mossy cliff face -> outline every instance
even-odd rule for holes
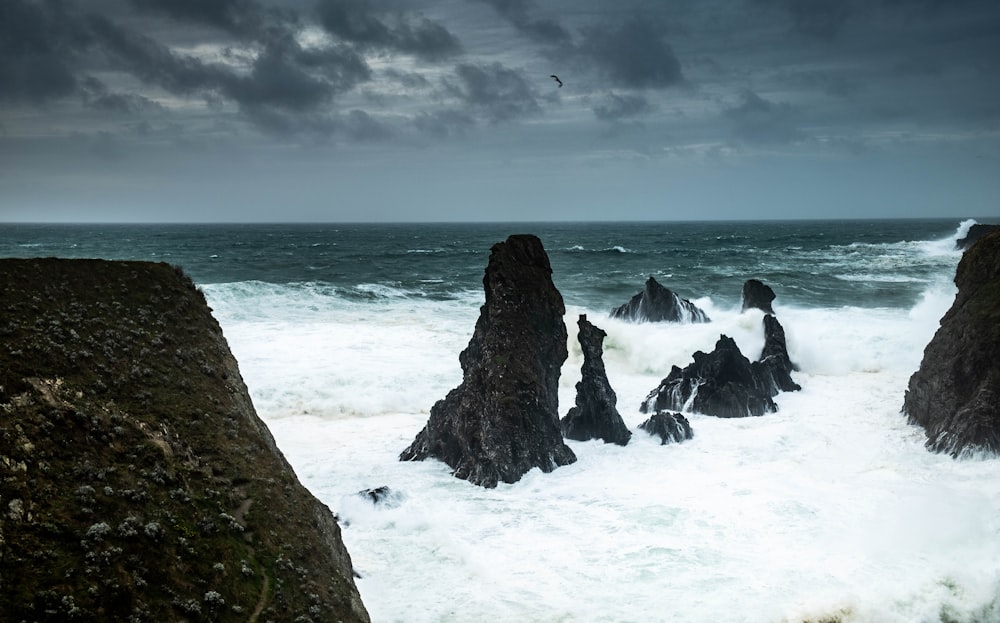
[[[910,379],[904,400],[903,411],[912,423],[921,425],[927,432],[927,448],[937,452],[946,452],[956,457],[980,453],[1000,455],[1000,362],[997,357],[1000,352],[1000,231],[986,234],[965,252],[956,272],[955,282],[958,290],[954,303],[942,319],[939,328],[925,350],[920,368]]]
[[[48,259],[40,260],[0,260],[0,613],[9,621],[367,621],[335,517],[301,485],[253,407],[235,361],[204,297],[180,271],[166,264]]]

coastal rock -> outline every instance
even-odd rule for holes
[[[659,411],[638,426],[653,436],[660,436],[662,446],[670,443],[679,443],[693,438],[693,432],[688,420],[682,414],[665,411]]]
[[[625,446],[631,437],[631,433],[625,425],[616,407],[617,397],[608,380],[602,357],[605,332],[588,321],[586,315],[580,315],[578,322],[579,331],[578,340],[583,351],[584,361],[581,368],[582,376],[581,381],[576,384],[577,391],[575,405],[561,421],[561,427],[565,438],[583,441],[593,439],[602,439],[607,442]]]
[[[629,302],[617,308],[611,312],[611,317],[636,322],[681,322],[700,323],[709,322],[707,315],[699,308],[688,300],[682,298],[671,290],[663,286],[650,276],[645,285],[643,291],[633,296]]]
[[[389,508],[397,507],[401,502],[402,498],[401,494],[384,485],[371,489],[365,489],[357,492],[357,495],[369,501],[375,506],[381,506]]]
[[[749,279],[744,284],[742,291],[742,311],[753,308],[759,309],[769,314],[775,314],[772,306],[772,302],[776,297],[773,289],[757,279]]]
[[[988,234],[996,231],[1000,231],[1000,225],[992,224],[974,224],[969,229],[965,237],[956,241],[956,248],[962,250],[966,250],[983,237]]]
[[[927,434],[927,447],[934,452],[945,452],[957,457],[981,453],[1000,454],[1000,365],[996,356],[1000,351],[1000,232],[992,232],[983,237],[965,252],[957,268],[955,279],[958,291],[952,306],[944,315],[937,331],[925,349],[920,367],[910,378],[902,410],[910,422],[922,426]]]
[[[47,259],[0,261],[0,447],[0,503],[0,619],[15,621],[103,621],[316,620],[369,621],[353,579],[352,565],[334,515],[301,485],[263,422],[258,418],[229,347],[203,296],[180,270],[163,263]]]
[[[790,374],[794,367],[788,356],[783,328],[773,315],[764,315],[765,344],[759,361],[751,362],[740,351],[734,340],[722,334],[711,353],[695,352],[693,356],[694,362],[683,369],[674,365],[668,376],[646,398],[639,409],[644,413],[653,413],[666,410],[686,410],[721,417],[737,417],[758,416],[778,410],[772,398],[781,391],[794,391],[801,388],[791,378]]]
[[[484,277],[485,300],[471,340],[459,357],[464,381],[433,406],[427,424],[400,456],[400,460],[422,460],[433,456],[449,465],[455,476],[486,487],[515,482],[536,466],[546,473],[577,460],[573,452],[563,441],[558,418],[558,383],[561,366],[567,357],[563,299],[551,280],[551,265],[539,239],[530,235],[515,235],[493,246]]]

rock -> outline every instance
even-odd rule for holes
[[[791,379],[790,373],[794,368],[787,353],[783,328],[773,315],[764,315],[765,343],[760,360],[752,363],[743,355],[734,341],[723,334],[711,353],[697,352],[693,354],[694,363],[682,369],[674,365],[668,376],[646,398],[639,409],[645,413],[653,413],[665,410],[691,411],[719,417],[737,417],[758,416],[778,410],[772,398],[781,391],[794,391],[801,388]]]
[[[775,314],[771,304],[776,296],[774,292],[770,287],[758,280],[754,279],[750,279],[745,282],[742,291],[742,311],[753,308],[759,309],[769,314]]]
[[[920,367],[910,378],[902,410],[911,422],[925,428],[928,449],[958,457],[983,453],[1000,455],[1000,365],[996,356],[1000,351],[1000,231],[985,235],[965,252],[957,268],[955,280],[958,290],[955,300],[943,317],[937,331],[925,349]]]
[[[582,376],[581,381],[576,384],[576,404],[561,421],[562,434],[569,439],[584,441],[592,439],[602,439],[607,443],[626,445],[632,434],[625,425],[616,407],[617,397],[608,380],[602,357],[605,332],[588,321],[586,315],[580,315],[578,322],[579,331],[578,340],[583,351],[584,361],[581,368]]]
[[[537,467],[546,473],[577,460],[573,452],[563,441],[558,418],[558,384],[561,366],[567,357],[563,299],[551,280],[551,265],[538,237],[517,234],[494,246],[484,276],[485,300],[471,340],[459,357],[464,381],[433,406],[426,426],[400,456],[400,460],[422,460],[433,456],[451,466],[455,476],[485,487],[516,482],[528,471]]]
[[[651,276],[647,281],[642,291],[631,298],[629,302],[612,311],[611,317],[636,322],[685,322],[698,323],[709,322],[707,315],[699,308],[688,300],[682,298],[669,289],[661,285]]]
[[[969,229],[965,237],[956,241],[956,248],[962,250],[966,250],[976,242],[987,234],[996,231],[1000,230],[1000,225],[992,224],[974,224]]]
[[[640,425],[639,428],[645,430],[651,435],[660,437],[662,446],[671,443],[679,443],[693,438],[693,432],[687,419],[681,413],[672,413],[668,411],[658,411]]]
[[[158,621],[255,619],[291,622],[307,614],[317,620],[369,621],[353,579],[352,564],[333,513],[302,486],[255,411],[235,359],[201,292],[177,269],[162,263],[50,259],[0,261],[0,328],[0,446],[4,518],[0,516],[0,611],[2,620],[55,620]],[[10,521],[5,515],[15,499],[23,521]]]
[[[381,486],[373,489],[365,489],[357,492],[357,495],[368,500],[375,506],[383,506],[389,508],[393,508],[399,506],[402,496],[397,492],[386,486]]]

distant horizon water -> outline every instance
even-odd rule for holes
[[[900,413],[907,382],[955,294],[956,242],[975,219],[916,219],[545,223],[197,224],[116,225],[0,224],[0,257],[52,256],[164,261],[181,266],[204,292],[237,360],[255,406],[303,483],[338,515],[359,578],[356,583],[374,622],[446,622],[687,621],[719,623],[899,623],[1000,621],[1000,458],[957,460],[925,450],[923,432]],[[559,416],[573,406],[582,357],[575,330],[580,313],[606,332],[603,360],[623,418],[634,435],[628,446],[567,440],[579,461],[546,474],[534,469],[517,483],[486,490],[455,478],[440,461],[399,462],[398,455],[422,428],[432,405],[462,380],[458,357],[469,341],[483,300],[482,279],[492,245],[517,232],[541,237],[566,305],[569,357],[561,370]],[[770,285],[801,390],[777,396],[778,412],[755,418],[723,419],[688,412],[695,438],[666,447],[640,430],[639,403],[675,365],[686,366],[696,350],[709,351],[725,333],[753,360],[763,346],[762,311],[740,309],[741,285],[752,277]],[[699,306],[712,320],[705,324],[633,324],[610,318],[609,311],[639,291],[649,275]],[[395,491],[391,504],[376,507],[355,492],[382,485]]]

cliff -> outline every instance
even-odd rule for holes
[[[204,297],[179,270],[165,264],[87,260],[0,260],[0,612],[11,621],[369,621],[354,584],[350,557],[342,542],[336,518],[301,485],[253,407],[237,365]]]
[[[955,280],[958,290],[952,306],[943,317],[937,331],[925,349],[920,368],[911,376],[904,398],[903,410],[910,422],[923,426],[927,435],[927,448],[937,452],[947,452],[955,457],[982,452],[1000,454],[1000,366],[996,357],[1000,350],[1000,231],[985,235],[965,252],[957,268]]]

